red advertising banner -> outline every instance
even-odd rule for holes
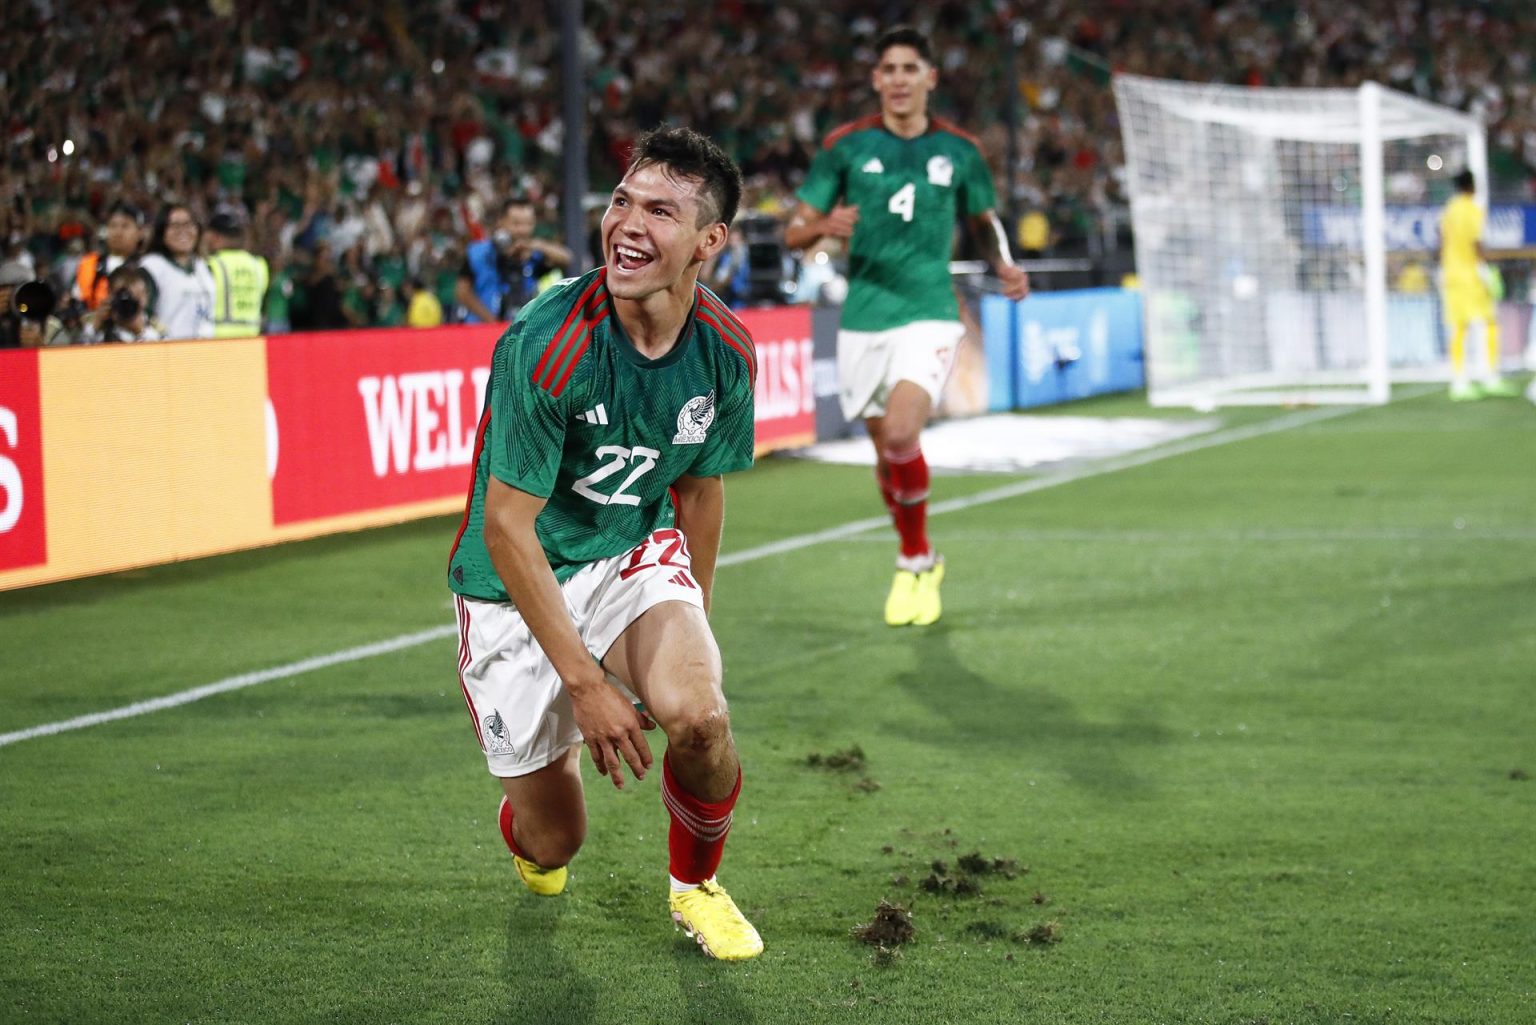
[[[811,310],[805,306],[739,310],[737,315],[752,334],[757,354],[758,370],[755,395],[756,443],[758,451],[811,444],[815,439],[815,401],[813,371]]]
[[[42,445],[42,425],[37,352],[33,350],[0,351],[0,571],[39,565],[47,562],[47,548]]]
[[[272,479],[273,523],[279,525],[460,495],[467,489],[479,412],[483,405],[491,355],[500,330],[496,324],[428,329],[359,330],[268,337],[268,472]]]

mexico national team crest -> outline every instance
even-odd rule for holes
[[[927,170],[928,180],[930,184],[941,187],[951,187],[954,167],[948,156],[936,155],[927,162]]]
[[[482,724],[485,750],[488,754],[513,754],[514,751],[506,725],[498,710],[493,710],[491,715],[484,717]]]
[[[706,433],[714,418],[715,412],[715,394],[713,390],[704,396],[696,396],[688,401],[679,414],[677,421],[677,432],[673,440],[673,444],[702,444],[706,439]]]

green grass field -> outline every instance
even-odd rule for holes
[[[892,631],[879,621],[893,544],[879,528],[764,555],[760,547],[880,514],[867,470],[771,459],[732,480],[715,614],[746,782],[722,876],[768,943],[755,963],[713,964],[673,928],[664,910],[666,818],[654,777],[619,794],[588,770],[591,830],[564,897],[540,900],[521,890],[493,821],[498,796],[467,726],[447,635],[153,713],[0,745],[0,1022],[691,1023],[1462,1023],[1528,1025],[1536,1011],[1536,589],[1536,410],[1523,400],[1451,406],[1440,392],[1333,417],[1275,410],[1226,413],[1225,443],[1038,478],[943,477],[932,531],[949,559],[945,619],[933,629]],[[455,523],[440,520],[0,596],[0,733],[11,733],[452,624],[441,572]],[[851,936],[885,898],[910,910],[916,938],[886,955]],[[1070,413],[1147,414],[1136,399],[1075,405]],[[1014,859],[1017,871],[966,875],[961,858]]]

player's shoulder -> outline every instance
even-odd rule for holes
[[[954,122],[946,118],[934,116],[930,120],[930,131],[954,138],[979,152],[982,147],[979,138],[964,129]]]
[[[579,277],[564,279],[552,285],[521,309],[508,335],[515,335],[524,360],[532,363],[529,377],[534,385],[556,397],[563,393],[589,349],[594,331],[609,314],[609,306],[605,283],[606,270],[600,267]]]
[[[844,123],[834,128],[825,135],[821,147],[828,150],[860,133],[880,128],[882,122],[880,114],[874,113]]]
[[[757,364],[755,344],[747,327],[712,290],[702,284],[698,284],[695,317],[697,322],[704,330],[738,358],[746,370],[749,381],[755,383]]]

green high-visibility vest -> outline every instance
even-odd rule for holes
[[[269,282],[269,270],[266,260],[241,249],[224,249],[210,256],[208,262],[214,278],[214,338],[252,337],[260,334],[264,298]]]

